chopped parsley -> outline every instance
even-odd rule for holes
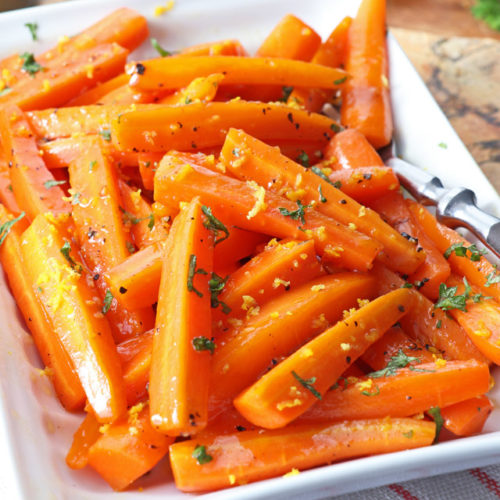
[[[215,341],[214,343],[213,339],[208,338],[204,336],[201,336],[193,338],[192,342],[193,346],[196,351],[203,351],[208,350],[212,354],[213,354],[216,347]]]
[[[324,196],[322,192],[322,186],[320,185],[319,184],[318,189],[321,203],[326,203],[328,201]]]
[[[487,275],[487,279],[484,285],[485,287],[489,287],[494,284],[500,283],[500,274],[496,274],[499,272],[497,271],[492,271],[491,273]]]
[[[472,13],[476,18],[484,20],[491,28],[500,31],[500,5],[498,0],[477,0],[471,9]]]
[[[374,392],[370,392],[365,390],[361,392],[362,395],[370,397],[379,395],[380,394],[380,390],[378,386],[376,386],[376,391]]]
[[[205,446],[200,445],[196,445],[196,446],[192,454],[192,457],[196,459],[198,464],[201,465],[208,463],[213,460],[213,457],[207,453],[206,448]]]
[[[454,252],[456,256],[461,257],[467,257],[467,251],[471,252],[469,256],[470,260],[476,262],[480,260],[481,256],[487,253],[485,250],[478,249],[475,244],[471,244],[468,248],[461,243],[456,243],[452,245],[445,251],[444,256],[447,260],[450,256]]]
[[[411,430],[407,432],[402,432],[403,436],[409,439],[413,438],[414,434],[414,432],[411,428]]]
[[[443,328],[442,327],[442,320],[438,320],[436,324],[436,328],[439,329]]]
[[[17,218],[10,220],[6,222],[0,226],[0,246],[2,245],[5,239],[13,226],[25,216],[25,212],[22,212]]]
[[[155,38],[151,38],[150,41],[153,48],[158,52],[161,57],[167,57],[172,55],[173,54],[169,51],[163,48]]]
[[[61,185],[66,183],[68,181],[63,180],[59,181],[53,180],[49,180],[45,182],[43,184],[46,189],[49,189],[55,186]]]
[[[289,211],[288,209],[280,207],[279,210],[282,215],[289,217],[294,220],[300,220],[303,226],[306,223],[305,218],[305,209],[313,207],[310,205],[303,205],[301,201],[297,200],[296,202],[298,207],[295,211]]]
[[[33,54],[25,52],[20,57],[24,61],[21,69],[26,72],[30,75],[34,77],[39,71],[43,70],[42,66],[38,63],[37,63]]]
[[[441,141],[438,145],[439,147],[443,149],[447,149],[448,147],[446,143],[442,142]]]
[[[154,227],[155,223],[154,215],[152,212],[148,217],[149,222],[148,223],[148,227],[150,231],[152,231]]]
[[[283,86],[282,89],[282,96],[280,100],[280,101],[284,102],[288,102],[287,101],[294,89],[294,87],[292,86]]]
[[[310,166],[310,159],[307,153],[303,150],[301,150],[301,152],[297,157],[297,161],[303,166],[307,168]]]
[[[111,140],[111,131],[108,129],[104,129],[99,132],[99,134],[105,141],[110,142]]]
[[[104,299],[104,303],[101,312],[103,313],[101,314],[105,314],[110,310],[112,303],[114,297],[109,289],[106,292]]]
[[[190,292],[194,291],[200,298],[204,295],[194,287],[193,281],[196,274],[201,274],[205,275],[209,273],[202,269],[196,269],[197,258],[195,254],[191,254],[189,260],[189,264],[187,282],[187,288]]]
[[[432,417],[436,425],[436,431],[435,436],[434,443],[438,443],[439,435],[444,423],[444,420],[441,414],[440,408],[437,406],[429,409],[427,413]]]
[[[313,166],[311,169],[312,172],[319,176],[319,177],[333,186],[339,188],[341,187],[341,185],[338,181],[334,183],[331,181],[327,175],[325,175],[319,167]]]
[[[316,390],[313,384],[316,382],[316,377],[312,377],[308,379],[304,379],[299,376],[295,371],[290,372],[296,380],[305,388],[311,392],[317,399],[321,400],[322,398],[321,394]]]
[[[439,297],[438,301],[434,306],[434,308],[439,308],[445,311],[456,309],[463,311],[466,311],[466,301],[470,298],[470,294],[471,288],[465,277],[464,279],[465,289],[464,294],[456,295],[458,288],[457,286],[447,287],[445,283],[441,283],[439,287]]]
[[[138,218],[133,214],[127,211],[121,207],[119,207],[119,208],[123,215],[122,218],[123,223],[125,224],[129,223],[133,225],[136,225],[145,219],[142,219]]]
[[[336,133],[338,133],[344,130],[344,128],[340,125],[336,123],[332,123],[330,126],[330,129]]]
[[[232,151],[233,156],[238,157],[236,158],[240,157],[240,149],[238,148],[234,148]]]
[[[185,100],[185,104],[190,104],[194,101],[188,96],[186,96]]]
[[[210,207],[203,205],[201,210],[206,217],[206,219],[203,223],[204,227],[213,232],[215,238],[214,246],[223,241],[229,237],[229,232],[226,226],[218,219],[214,216]],[[225,236],[219,238],[219,232],[224,232]]]
[[[334,81],[334,85],[339,85],[343,83],[347,80],[347,76],[345,76],[339,79]]]
[[[78,265],[73,259],[70,255],[70,253],[72,249],[70,244],[67,240],[60,250],[61,254],[63,255],[70,265],[72,269],[76,268],[77,272],[81,272],[81,266]]]
[[[37,41],[38,40],[38,36],[37,32],[38,28],[38,24],[36,23],[25,23],[25,27],[27,27],[31,35],[33,41]]]
[[[126,247],[130,254],[131,254],[135,253],[136,249],[134,245],[128,240],[127,240],[125,244],[126,244]]]
[[[223,278],[212,272],[211,277],[208,283],[209,289],[211,296],[211,307],[216,308],[220,305],[223,313],[228,315],[230,311],[231,313],[231,308],[224,303],[225,302],[220,301],[218,297],[222,292],[229,277]]]
[[[371,378],[376,378],[387,377],[395,375],[398,369],[404,368],[414,362],[420,363],[420,358],[415,357],[407,356],[402,349],[399,349],[398,353],[389,360],[386,367],[380,370],[373,372],[368,375]],[[414,369],[414,368],[410,366],[410,369]]]
[[[89,172],[92,172],[94,168],[97,163],[97,162],[98,161],[94,160],[90,162],[89,167]]]

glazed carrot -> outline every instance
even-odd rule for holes
[[[481,395],[489,388],[489,371],[488,364],[470,360],[468,361],[449,361],[443,367],[434,362],[419,364],[411,368],[401,368],[387,376],[365,377],[345,388],[338,386],[324,394],[323,398],[298,420],[297,423],[307,422],[316,423],[369,418],[398,417],[405,417],[417,414],[435,406],[444,407]]]
[[[55,391],[62,405],[70,411],[82,409],[85,399],[85,395],[77,375],[74,370],[74,365],[58,338],[53,334],[54,328],[49,318],[45,313],[34,292],[35,283],[26,271],[21,252],[22,233],[28,225],[26,219],[22,218],[12,226],[5,239],[0,246],[0,260],[7,276],[9,285],[32,336],[44,364],[48,368],[47,372],[54,386]],[[0,205],[0,224],[2,225],[13,219],[4,207]]]
[[[152,328],[154,317],[152,310],[135,310],[131,312],[122,307],[109,291],[109,286],[106,282],[105,272],[125,260],[131,254],[126,242],[131,243],[127,238],[124,230],[122,214],[120,210],[120,200],[115,173],[100,145],[101,139],[94,137],[81,142],[86,146],[81,155],[69,166],[72,191],[73,219],[84,258],[93,275],[95,284],[104,300],[108,300],[109,304],[107,313],[112,327],[115,340],[120,341]]]
[[[170,461],[177,487],[182,491],[191,492],[218,489],[264,479],[337,461],[355,457],[421,447],[432,444],[435,433],[435,422],[419,421],[412,419],[375,419],[339,423],[305,426],[292,426],[282,429],[269,431],[255,430],[225,436],[223,441],[217,437],[179,442],[170,446]],[[193,455],[196,449],[211,457],[211,461],[199,463]],[[236,455],[248,457],[236,464],[223,458]]]
[[[311,60],[311,62],[331,67],[343,67],[345,60],[345,54],[348,30],[352,21],[352,17],[347,16],[336,27],[325,42],[321,44]],[[287,101],[288,104],[296,104],[305,106],[308,111],[319,112],[323,104],[331,100],[333,96],[331,92],[326,91],[322,89],[315,89],[295,88],[290,95]]]
[[[99,99],[98,104],[103,105],[132,105],[140,103],[150,103],[157,102],[161,94],[149,92],[141,92],[132,88],[126,83],[121,86],[111,91]]]
[[[130,409],[125,419],[109,426],[94,444],[90,448],[88,454],[88,464],[100,474],[114,490],[121,491],[134,481],[149,471],[167,454],[169,446],[174,439],[156,432],[149,423],[149,408],[144,404],[140,403]]]
[[[341,112],[342,122],[346,127],[356,129],[362,133],[376,149],[388,144],[391,139],[393,128],[389,94],[387,53],[385,40],[386,32],[385,24],[386,6],[386,0],[363,0],[357,14],[349,28],[346,56],[346,71],[351,77],[346,82],[343,91]]]
[[[158,241],[165,239],[167,235],[165,228],[162,224],[155,220],[151,205],[141,196],[141,190],[134,190],[119,178],[118,185],[124,210],[122,219],[125,221],[125,226],[129,228],[134,238],[134,241],[138,248],[142,248]]]
[[[97,440],[101,435],[100,431],[101,425],[97,420],[92,411],[89,411],[73,436],[72,444],[66,456],[66,464],[73,469],[83,469],[88,463],[88,453],[89,449]]]
[[[450,267],[447,261],[426,234],[423,229],[414,219],[413,214],[409,211],[401,192],[393,192],[373,201],[371,205],[381,216],[401,233],[405,235],[408,239],[412,239],[418,241],[418,246],[424,249],[425,253],[425,259],[419,267],[414,273],[406,273],[410,275],[406,279],[417,287],[421,293],[432,300],[438,299],[439,294],[439,288],[440,284],[446,281],[450,274]]]
[[[317,259],[313,241],[284,241],[279,243],[274,240],[265,250],[257,255],[230,276],[218,298],[227,308],[230,312],[225,317],[222,311],[216,311],[216,318],[222,321],[244,317],[247,313],[242,307],[244,303],[244,297],[253,297],[255,301],[254,307],[259,307],[282,294],[318,277],[325,273]]]
[[[384,163],[374,148],[362,133],[355,129],[347,129],[340,132],[334,136],[327,146],[324,153],[325,159],[329,161],[328,166],[335,170],[344,169],[350,169],[360,167],[378,166],[383,167]]]
[[[484,257],[479,254],[477,256],[478,260],[472,260],[470,250],[468,250],[465,256],[458,256],[455,252],[451,251],[448,261],[453,272],[466,277],[468,282],[480,288],[482,293],[487,296],[493,296],[496,300],[500,300],[500,281],[498,281],[498,272],[494,266]],[[407,200],[408,207],[416,220],[424,230],[427,235],[433,242],[440,252],[444,253],[454,245],[469,248],[471,244],[464,238],[455,231],[439,223],[432,214],[422,206],[415,202]]]
[[[287,356],[306,341],[323,331],[341,318],[342,312],[356,306],[357,300],[372,298],[375,284],[371,276],[352,273],[341,273],[334,275],[321,277],[288,292],[263,306],[260,310],[253,304],[251,295],[247,298],[245,306],[249,317],[232,331],[217,339],[218,346],[214,355],[212,373],[212,400],[222,401],[233,396],[252,383],[282,356]],[[247,359],[252,359],[252,363],[248,363]]]
[[[5,158],[2,152],[0,150],[0,203],[11,213],[17,216],[21,213],[21,211],[14,195],[10,177],[9,167],[8,162]]]
[[[238,40],[227,39],[219,41],[204,43],[197,45],[186,47],[179,52],[184,55],[195,56],[246,56],[248,55],[245,49]]]
[[[429,345],[441,352],[445,359],[467,360],[474,359],[484,362],[486,359],[472,342],[462,327],[447,315],[443,310],[434,307],[434,303],[418,292],[413,307],[400,322],[405,332],[413,339],[423,346]],[[379,293],[386,293],[391,290],[404,286],[405,281],[397,275],[383,266],[376,264],[373,271],[379,285]]]
[[[52,323],[54,333],[62,344],[72,361],[90,405],[99,421],[108,422],[116,420],[125,410],[125,396],[119,360],[108,323],[95,300],[95,292],[88,286],[86,278],[79,272],[78,264],[74,262],[70,242],[65,242],[55,226],[48,222],[44,215],[36,217],[29,228],[24,232],[21,244],[24,267],[32,283],[36,295]],[[61,252],[64,244],[68,252]]]
[[[149,389],[151,412],[151,422],[154,428],[168,435],[193,434],[206,426],[207,418],[211,357],[215,348],[211,335],[211,275],[213,267],[213,252],[214,238],[206,224],[209,220],[204,215],[200,201],[196,198],[177,215],[167,239],[163,263],[152,357]]]
[[[238,101],[231,102],[193,103],[185,106],[145,105],[137,106],[137,110],[123,113],[119,119],[113,120],[112,129],[113,140],[119,150],[130,150],[137,149],[141,152],[158,152],[173,149],[189,151],[221,145],[224,141],[226,132],[231,127],[241,128],[261,139],[266,140],[328,141],[333,135],[336,124],[324,115],[310,114],[301,110],[293,110],[281,104]],[[118,117],[119,112],[110,112],[108,116]]]
[[[369,205],[374,201],[381,197],[399,189],[399,181],[393,170],[389,167],[360,167],[352,169],[333,170],[328,176],[329,180],[335,185],[339,185],[340,190],[360,203]]]
[[[122,73],[117,76],[99,84],[91,89],[88,90],[70,101],[69,100],[68,106],[83,106],[97,104],[101,98],[120,87],[127,84],[129,77],[124,73]]]
[[[181,104],[188,104],[192,102],[210,102],[214,100],[216,94],[220,84],[224,80],[225,76],[223,73],[215,73],[205,76],[194,78],[185,88],[178,91],[159,100],[159,103],[172,105]]]
[[[330,261],[348,269],[366,270],[370,268],[374,259],[381,247],[377,242],[366,236],[351,230],[326,216],[313,210],[305,209],[302,216],[292,214],[298,209],[299,205],[263,188],[254,182],[245,183],[220,174],[192,162],[188,164],[182,155],[166,154],[162,160],[155,176],[155,199],[167,205],[177,206],[180,201],[188,201],[194,196],[199,196],[203,204],[212,208],[220,219],[244,229],[264,233],[282,238],[291,238],[300,240],[313,239],[318,253]],[[342,250],[349,247],[349,252]]]
[[[284,157],[275,149],[239,130],[232,129],[228,132],[221,154],[221,160],[232,175],[245,180],[251,179],[272,190],[285,195],[290,199],[300,199],[303,204],[315,204],[316,210],[350,227],[355,235],[355,229],[378,240],[384,247],[384,256],[380,257],[392,268],[404,272],[416,269],[425,257],[417,252],[414,244],[406,240],[396,231],[391,228],[374,212],[351,199],[319,176]],[[317,173],[325,176],[321,170]]]
[[[0,98],[0,104],[10,103],[15,104],[25,111],[63,105],[67,103],[73,97],[93,87],[100,82],[110,79],[122,72],[129,52],[116,44],[106,44],[97,46],[79,54],[77,58],[73,56],[68,60],[61,61],[60,65],[55,63],[47,66],[46,71],[38,71],[32,78],[24,79],[12,88],[11,92]]]
[[[138,164],[143,184],[146,189],[150,190],[154,190],[154,176],[157,169],[160,161],[163,156],[163,153],[140,153],[138,156]]]
[[[458,436],[468,436],[480,433],[488,417],[491,413],[494,407],[490,399],[486,395],[481,395],[455,404],[441,409],[441,415],[443,418],[445,427]]]
[[[34,219],[37,214],[49,212],[58,213],[67,213],[71,212],[69,204],[62,199],[64,194],[47,168],[39,154],[35,138],[23,112],[17,107],[13,105],[4,105],[0,113],[0,135],[7,162],[12,165],[10,169],[10,174],[13,192],[19,205],[26,213],[29,219]]]
[[[465,283],[457,276],[452,274],[445,284],[449,287],[456,287],[454,295],[457,296],[462,295],[467,299],[463,305],[458,304],[444,305],[444,309],[463,327],[469,337],[482,354],[491,361],[500,365],[500,305],[495,299],[489,298],[484,298],[481,294],[479,288],[472,286],[466,291]],[[440,293],[440,300],[436,307],[444,303]]]
[[[237,397],[233,402],[238,411],[248,420],[256,425],[270,429],[283,427],[304,413],[315,403],[320,400],[346,368],[360,356],[371,344],[377,340],[412,307],[414,300],[414,292],[407,289],[399,289],[377,298],[307,343],[275,367]]]

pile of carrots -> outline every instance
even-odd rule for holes
[[[476,246],[440,223],[422,205],[403,197],[396,175],[382,162],[376,150],[391,141],[392,128],[385,35],[385,0],[363,0],[356,18],[345,17],[326,40],[292,14],[283,18],[251,58],[237,39],[192,46],[172,55],[155,41],[159,58],[126,63],[129,53],[148,38],[146,19],[129,9],[120,9],[44,54],[17,54],[0,61],[0,258],[12,290],[62,406],[70,412],[86,412],[65,460],[71,468],[93,467],[116,491],[126,488],[168,454],[176,486],[183,491],[214,490],[299,471],[345,459],[430,445],[438,440],[442,426],[457,437],[480,432],[493,406],[488,397],[491,364],[500,364],[500,274]]]

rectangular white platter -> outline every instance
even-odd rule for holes
[[[181,499],[190,496],[180,493],[174,486],[165,460],[150,474],[127,492],[115,493],[91,470],[73,471],[67,468],[64,461],[72,436],[82,417],[65,413],[56,400],[48,380],[39,374],[40,360],[4,280],[0,274],[0,331],[2,336],[0,354],[0,499],[50,499],[93,500],[153,498]],[[290,12],[299,15],[325,38],[344,15],[355,15],[359,0],[177,0],[174,9],[161,17],[155,18],[153,13],[160,0],[81,0],[0,14],[0,57],[16,52],[28,51],[37,53],[55,44],[60,36],[73,34],[120,6],[129,6],[144,14],[150,22],[151,34],[165,47],[172,50],[188,45],[227,38],[239,38],[249,50],[253,51],[282,16]],[[314,469],[289,478],[278,478],[201,496],[205,498],[271,499],[312,499],[347,493],[392,482],[423,477],[500,462],[500,412],[495,410],[481,435],[443,443],[427,448],[359,459]],[[464,185],[477,191],[480,206],[500,215],[500,202],[498,196],[455,133],[393,37],[389,37],[391,65],[391,84],[396,134],[402,156],[436,174],[450,187]],[[33,44],[24,23],[38,22],[40,41]],[[146,43],[136,57],[155,55]],[[494,392],[492,397],[496,404],[500,399],[500,393]],[[447,143],[447,150],[437,146],[442,142]],[[145,488],[139,494],[138,486]]]

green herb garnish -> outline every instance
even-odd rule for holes
[[[213,460],[213,457],[206,452],[206,447],[201,445],[196,445],[196,446],[192,454],[192,457],[196,459],[199,465],[202,465],[208,463]]]
[[[25,23],[25,27],[27,27],[31,35],[33,41],[37,41],[38,39],[37,31],[38,29],[38,24],[36,23]]]
[[[319,167],[313,166],[311,169],[311,171],[317,175],[322,179],[330,184],[335,187],[340,187],[336,185],[338,183],[333,183],[329,178],[328,176],[323,173]]]
[[[411,430],[410,431],[402,433],[404,437],[405,437],[409,439],[410,439],[414,436],[414,432],[415,431]]]
[[[487,254],[487,251],[476,248],[478,247],[474,244],[471,244],[468,248],[461,243],[455,243],[448,248],[443,255],[447,260],[450,256],[454,252],[456,256],[461,257],[467,257],[467,251],[471,252],[470,253],[470,260],[476,262],[480,260],[481,256]]]
[[[334,81],[334,85],[339,85],[343,83],[347,80],[347,76],[345,76],[339,79]]]
[[[208,283],[209,289],[211,296],[211,307],[216,308],[220,305],[223,313],[228,315],[230,311],[231,313],[231,308],[224,303],[225,302],[220,301],[218,297],[222,292],[229,277],[223,278],[212,271],[211,278]]]
[[[203,205],[201,210],[206,217],[206,219],[203,223],[204,227],[213,232],[215,238],[214,246],[223,241],[229,237],[229,232],[226,226],[218,219],[214,216],[210,207]],[[220,238],[218,238],[219,232],[222,232],[226,235]]]
[[[205,270],[201,269],[196,269],[197,258],[195,254],[191,254],[189,260],[189,264],[187,282],[187,288],[190,292],[194,291],[200,298],[204,295],[194,287],[193,281],[195,274],[201,274],[206,275],[208,274]]]
[[[63,255],[70,265],[73,270],[74,268],[77,272],[81,272],[81,266],[78,265],[73,259],[70,255],[70,253],[72,249],[70,244],[67,240],[60,250],[61,254]]]
[[[495,30],[500,31],[500,3],[496,0],[477,0],[475,4],[471,9],[472,13],[476,18],[484,20],[491,28]]]
[[[282,96],[280,100],[281,101],[286,103],[291,93],[293,92],[294,88],[293,86],[283,86],[282,89]]]
[[[0,91],[0,97],[8,94],[12,91],[12,88],[8,87],[6,87]]]
[[[53,180],[49,180],[45,182],[43,184],[46,189],[49,189],[55,186],[61,185],[66,183],[68,181],[63,180],[59,181]]]
[[[301,152],[297,157],[297,161],[303,166],[307,168],[310,166],[310,159],[306,152],[303,150],[301,150]]]
[[[445,283],[441,283],[439,287],[439,297],[438,301],[434,306],[434,308],[439,308],[445,311],[455,309],[466,311],[466,302],[470,297],[470,292],[471,288],[465,277],[464,279],[465,289],[464,293],[460,295],[456,295],[458,288],[457,286],[451,287],[447,287]]]
[[[318,189],[321,203],[326,203],[328,201],[324,196],[322,192],[322,186],[320,185],[319,184]]]
[[[196,351],[203,351],[208,350],[212,354],[213,354],[216,347],[215,341],[214,343],[213,339],[208,338],[204,336],[201,336],[193,338],[192,342],[193,346]]]
[[[290,372],[296,380],[305,388],[311,392],[317,399],[321,400],[322,398],[321,394],[315,389],[313,384],[316,382],[316,377],[312,377],[308,379],[304,379],[299,376],[295,371]]]
[[[99,134],[105,141],[110,142],[111,140],[111,132],[109,129],[106,129],[99,131]]]
[[[0,226],[0,246],[2,245],[5,239],[13,226],[25,216],[25,212],[22,212],[17,218],[10,220],[6,222]]]
[[[370,397],[379,395],[380,394],[380,390],[378,386],[376,386],[376,392],[370,392],[365,390],[360,392],[362,395]]]
[[[303,205],[301,201],[297,200],[296,202],[298,207],[295,211],[289,211],[288,209],[280,207],[279,210],[282,215],[289,217],[294,220],[300,220],[303,226],[306,223],[305,218],[305,209],[313,207],[310,205]]]
[[[436,425],[436,431],[435,436],[434,443],[438,443],[439,435],[444,423],[444,420],[441,414],[440,408],[436,406],[429,409],[427,413],[432,417]]]
[[[102,310],[102,314],[106,314],[110,309],[112,304],[113,298],[114,298],[110,290],[108,289],[106,292],[104,299],[104,303],[101,312]]]
[[[487,275],[487,279],[484,285],[485,287],[489,287],[494,284],[500,283],[500,274],[496,274],[499,272],[497,271],[492,271],[491,273]]]
[[[26,72],[30,75],[34,77],[37,73],[43,69],[41,65],[37,63],[33,54],[26,52],[19,57],[24,61],[21,69]]]
[[[415,357],[407,356],[401,348],[396,355],[391,357],[391,358],[388,362],[386,367],[380,370],[373,372],[368,375],[371,378],[376,378],[387,377],[395,375],[398,369],[404,368],[414,362],[420,363],[420,358]]]
[[[172,55],[172,53],[166,49],[162,48],[158,41],[156,39],[152,38],[150,41],[153,48],[158,52],[161,57],[167,57]]]

